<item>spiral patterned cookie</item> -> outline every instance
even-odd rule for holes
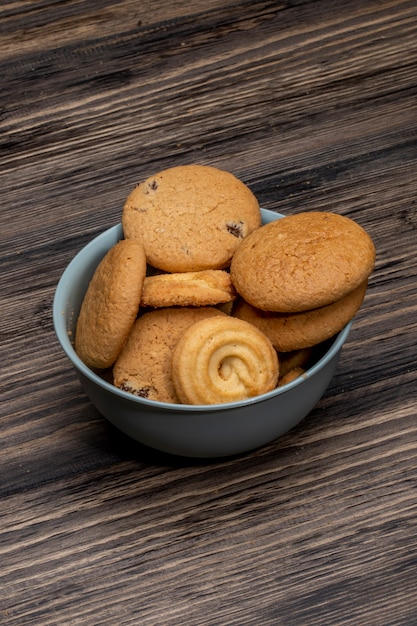
[[[140,397],[163,402],[178,403],[172,379],[171,370],[172,351],[183,333],[196,322],[214,316],[223,316],[223,312],[211,307],[171,307],[153,310],[142,315],[137,319],[113,368],[113,381],[115,386]]]
[[[177,395],[182,403],[197,405],[215,404],[242,400],[273,390],[277,384],[279,371],[278,357],[269,339],[259,330],[245,321],[225,316],[217,316],[197,322],[188,328],[174,348],[172,362],[172,376]]]

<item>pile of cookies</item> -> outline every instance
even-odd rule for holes
[[[368,234],[355,222],[341,215],[325,212],[298,213],[263,225],[258,200],[245,184],[229,173],[210,166],[184,165],[161,171],[137,186],[127,198],[122,213],[123,239],[112,247],[96,269],[83,301],[76,326],[75,350],[85,364],[96,371],[110,373],[114,386],[138,396],[164,402],[205,405],[236,401],[262,394],[303,374],[310,363],[314,347],[335,335],[352,319],[362,303],[375,260],[375,248]]]

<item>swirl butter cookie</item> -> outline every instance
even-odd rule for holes
[[[250,398],[274,389],[278,381],[279,367],[277,354],[268,338],[256,328],[247,322],[227,316],[219,316],[197,322],[188,328],[180,338],[174,349],[172,359],[172,375],[177,395],[183,404],[203,405],[230,402]]]
[[[96,369],[104,369],[110,367],[116,359],[125,341],[136,318],[139,308],[143,282],[146,272],[146,260],[143,246],[135,240],[122,240],[113,246],[107,253],[98,266],[89,285],[82,303],[76,326],[75,341],[75,349],[78,355],[87,366]]]
[[[329,305],[308,311],[297,313],[281,313],[264,311],[254,307],[242,299],[238,299],[233,308],[233,315],[254,325],[267,335],[277,351],[282,352],[288,352],[314,346],[332,337],[344,327],[354,316],[359,309],[364,298],[367,286],[367,279],[355,289],[337,301]]]
[[[229,273],[224,270],[204,270],[197,272],[187,272],[155,275],[146,277],[143,284],[141,304],[146,307],[189,306],[209,306],[230,302],[235,299],[236,295]]]
[[[123,207],[122,222],[125,238],[137,238],[143,243],[149,264],[155,268],[169,272],[197,271],[207,269],[222,269],[228,266],[236,249],[244,238],[261,225],[261,214],[257,199],[246,185],[230,173],[210,166],[196,165],[183,165],[167,169],[152,176],[140,184],[130,193]]]
[[[180,307],[169,307],[146,312],[137,319],[122,350],[113,368],[113,383],[119,388],[138,396],[163,402],[179,403],[172,380],[171,365],[172,352],[177,342],[186,329],[197,321],[212,317],[225,315],[215,308],[207,307],[194,308]]]
[[[237,249],[231,264],[231,277],[236,290],[247,302],[262,310],[290,313],[310,310],[327,305],[340,299],[363,283],[372,272],[375,260],[375,250],[372,240],[363,228],[353,220],[338,214],[325,212],[305,212],[285,217],[262,226],[246,238]]]

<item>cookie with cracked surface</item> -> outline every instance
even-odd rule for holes
[[[138,239],[144,244],[149,265],[167,272],[181,272],[211,269],[223,269],[228,266],[237,247],[249,234],[261,225],[261,213],[257,199],[248,187],[232,174],[211,166],[199,165],[181,165],[161,171],[138,185],[129,195],[123,207],[122,224],[125,237]]]
[[[231,277],[236,290],[248,303],[262,310],[289,313],[305,311],[325,306],[345,296],[365,281],[373,271],[375,260],[375,247],[370,237],[362,227],[351,219],[338,214],[325,212],[304,212],[282,218],[264,225],[248,236],[236,250],[231,263]]]
[[[118,356],[137,316],[139,308],[143,282],[146,272],[146,259],[143,246],[135,240],[122,240],[113,246],[106,254],[96,269],[90,282],[82,303],[76,326],[75,339],[75,349],[78,355],[87,366],[94,369],[104,369],[110,367]]]
[[[233,315],[254,325],[267,335],[278,352],[287,352],[312,347],[332,337],[338,332],[352,319],[359,309],[365,296],[367,285],[367,279],[362,284],[346,295],[332,304],[315,309],[298,313],[288,313],[268,312],[254,307],[240,298],[235,304],[232,311]]]
[[[182,403],[196,405],[207,405],[244,400],[273,390],[278,382],[279,366],[277,354],[268,338],[255,327],[244,321],[224,315],[197,322],[188,328],[180,338],[174,349],[172,357],[172,375],[177,395]]]
[[[113,383],[119,388],[138,396],[163,402],[174,403],[179,403],[172,380],[171,364],[172,352],[177,342],[186,329],[197,321],[210,317],[226,315],[216,309],[211,307],[190,308],[184,307],[169,307],[146,312],[137,319],[125,344],[122,351],[113,367]]]
[[[141,302],[142,306],[157,308],[171,306],[211,306],[229,302],[235,299],[236,295],[229,273],[224,270],[203,270],[198,272],[186,272],[154,275],[146,277],[143,284]]]

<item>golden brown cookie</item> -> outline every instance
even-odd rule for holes
[[[196,308],[176,307],[168,307],[154,310],[143,314],[135,323],[122,351],[113,368],[114,384],[119,388],[138,396],[163,402],[178,403],[172,380],[171,367],[171,360],[173,348],[186,329],[197,321],[210,317],[225,315],[215,308],[205,307]]]
[[[280,364],[279,371],[280,378],[285,376],[292,370],[300,368],[305,370],[312,358],[314,352],[312,346],[307,348],[300,349],[289,352],[278,352],[279,366]]]
[[[116,359],[136,318],[139,308],[143,282],[146,272],[146,260],[143,246],[135,240],[122,240],[111,248],[99,264],[90,283],[84,298],[76,325],[75,344],[75,349],[78,355],[88,367],[96,369],[103,369],[111,366]]]
[[[279,366],[276,352],[267,337],[252,325],[238,319],[227,316],[220,316],[198,322],[188,328],[179,340],[173,352],[172,361],[172,374],[175,388],[180,401],[185,404],[202,405],[223,403],[241,400],[256,396],[274,389],[278,380]]]
[[[243,239],[262,224],[259,205],[254,195],[246,185],[230,173],[210,166],[196,165],[184,165],[167,169],[152,176],[136,187],[127,198],[122,212],[122,223],[125,237],[138,239],[143,242],[149,264],[156,268],[169,272],[197,271],[207,269],[221,269],[227,267],[234,252]]]
[[[373,270],[375,259],[375,250],[372,240],[362,227],[352,220],[339,214],[324,212],[305,212],[282,218],[262,226],[246,238],[237,249],[231,264],[232,281],[237,291],[247,302],[262,310],[290,313],[309,310],[325,306],[345,296],[365,281]]]
[[[278,383],[277,387],[281,387],[295,380],[301,376],[305,375],[305,369],[301,367],[295,367],[287,372],[284,376],[280,377]]]
[[[274,346],[280,352],[286,352],[311,347],[330,338],[342,329],[354,316],[361,306],[367,287],[367,281],[364,281],[361,285],[337,301],[324,307],[299,313],[288,313],[266,312],[252,306],[242,299],[237,300],[233,308],[233,315],[254,325],[267,335]]]
[[[198,272],[187,272],[155,275],[146,277],[144,281],[141,300],[142,305],[148,307],[187,306],[210,306],[235,300],[236,294],[229,273],[224,270],[203,270]]]

